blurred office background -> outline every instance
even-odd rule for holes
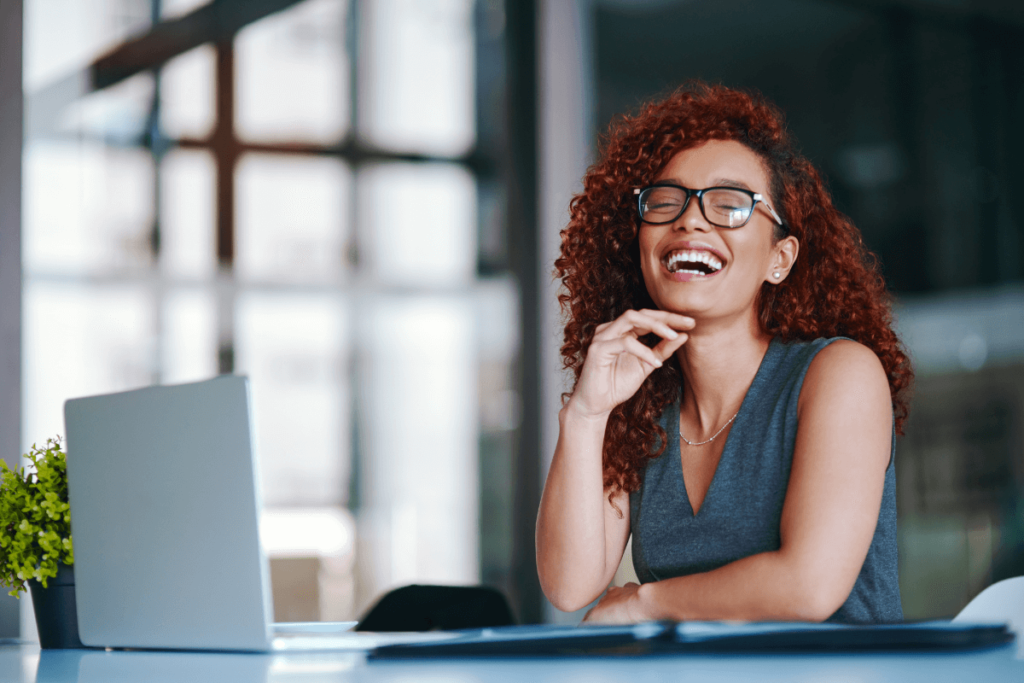
[[[787,112],[791,129],[882,262],[918,376],[908,433],[897,445],[902,591],[907,618],[950,616],[993,580],[1024,573],[1024,233],[1016,200],[1024,140],[1024,7],[1012,2],[928,0],[222,0],[1,0],[0,10],[0,395],[0,456],[13,460],[32,443],[62,432],[62,401],[74,396],[244,372],[252,379],[264,505],[263,538],[271,555],[277,620],[354,619],[388,588],[410,583],[485,583],[505,591],[522,621],[571,620],[543,603],[533,565],[533,525],[543,476],[556,436],[560,392],[559,321],[551,270],[570,200],[611,118],[693,76],[761,91]],[[0,625],[12,633],[18,609],[0,602]]]

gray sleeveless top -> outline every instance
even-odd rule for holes
[[[819,339],[812,342],[784,343],[773,339],[733,423],[715,473],[698,514],[694,516],[683,481],[678,430],[679,402],[667,407],[660,422],[668,437],[663,455],[650,461],[642,474],[642,487],[630,495],[633,564],[642,583],[712,570],[744,557],[780,549],[780,519],[788,484],[798,423],[797,414],[798,400],[805,375],[816,353],[836,339]],[[860,624],[901,622],[903,617],[898,584],[894,458],[892,454],[886,472],[880,515],[868,553],[849,598],[827,621]]]

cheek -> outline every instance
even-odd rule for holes
[[[730,247],[734,254],[734,259],[743,264],[743,269],[753,279],[760,279],[768,268],[774,255],[774,246],[772,242],[770,230],[762,230],[763,234],[753,231],[746,235],[737,235]]]
[[[656,259],[653,254],[655,243],[646,231],[641,230],[639,238],[639,244],[640,266],[645,283],[650,283],[651,269],[655,266]]]
[[[641,229],[639,240],[640,269],[645,288],[650,296],[657,306],[661,305],[656,289],[657,269],[659,265],[655,250],[657,243],[657,239],[651,237],[650,232]]]

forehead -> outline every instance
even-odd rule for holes
[[[733,140],[710,140],[692,148],[683,150],[674,155],[657,176],[658,181],[674,180],[685,186],[696,189],[722,184],[739,183],[756,192],[768,192],[768,175],[761,159],[751,150],[741,143]]]

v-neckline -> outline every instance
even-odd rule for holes
[[[675,405],[674,436],[670,438],[675,442],[677,453],[674,459],[678,474],[677,481],[682,490],[682,497],[690,514],[690,518],[697,518],[706,508],[727,457],[733,451],[730,447],[734,440],[730,438],[743,420],[749,399],[754,389],[762,380],[768,357],[777,346],[777,339],[773,337],[768,346],[751,383],[744,397],[740,407],[729,431],[725,436],[726,440],[707,489],[704,494],[699,509],[695,512],[687,488],[682,466],[682,446],[679,426],[682,398],[681,389],[679,398]]]

